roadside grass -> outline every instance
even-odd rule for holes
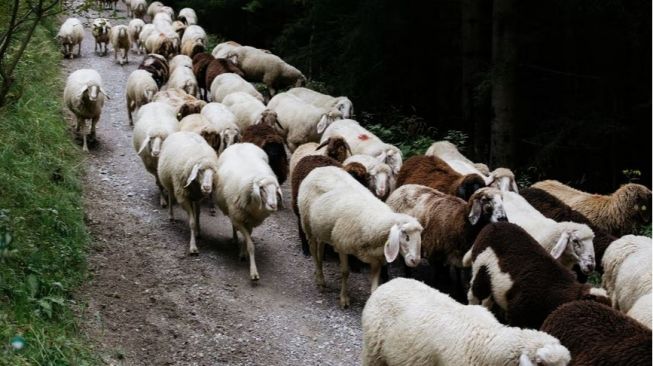
[[[98,363],[87,342],[79,333],[72,307],[76,306],[71,298],[71,293],[85,278],[85,257],[89,236],[84,226],[81,175],[82,155],[71,139],[64,119],[62,102],[63,82],[60,70],[61,54],[54,40],[56,33],[54,18],[39,26],[17,70],[15,87],[6,106],[0,108],[0,365],[86,365]]]

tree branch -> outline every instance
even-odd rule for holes
[[[0,69],[3,69],[2,65],[5,58],[4,56],[11,40],[13,34],[17,16],[19,5],[19,0],[14,0],[14,6],[13,6],[10,20],[7,31],[5,33],[2,38],[2,42],[0,44]]]

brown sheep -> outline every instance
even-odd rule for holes
[[[444,193],[459,197],[467,201],[475,191],[485,186],[485,182],[483,178],[476,174],[461,175],[455,171],[444,161],[434,156],[429,156],[421,155],[419,156],[413,156],[404,162],[397,176],[397,187],[401,186],[405,184],[421,184],[438,190]]]
[[[169,66],[168,62],[166,58],[158,54],[147,54],[141,63],[138,68],[149,72],[157,84],[157,86],[159,89],[168,81],[170,74]]]
[[[652,331],[629,317],[607,306],[591,301],[573,301],[559,307],[547,317],[540,330],[546,332],[559,339],[561,344],[570,351],[572,358],[570,366],[591,365],[630,366],[647,366],[652,364],[651,349]]]
[[[470,304],[482,303],[489,308],[494,301],[505,313],[507,324],[524,328],[538,329],[549,314],[562,304],[577,300],[594,300],[610,306],[610,301],[604,289],[598,289],[586,284],[579,283],[572,272],[555,259],[522,228],[512,223],[498,222],[485,226],[478,235],[471,250],[463,257],[463,265],[467,266],[472,265],[472,276],[468,298]]]
[[[458,197],[452,196],[422,185],[409,184],[401,187],[393,192],[385,202],[396,212],[407,214],[416,218],[424,228],[422,232],[422,252],[432,268],[425,271],[436,275],[441,266],[461,268],[463,255],[471,248],[478,234],[484,226],[494,222],[508,221],[503,207],[502,194],[498,189],[490,187],[481,188],[474,193],[467,202]],[[436,278],[426,275],[425,282],[429,285],[448,293],[460,302],[465,300],[465,280],[456,278],[452,283],[445,278]]]
[[[533,188],[538,188],[548,192],[585,216],[597,227],[616,236],[621,236],[634,233],[639,225],[646,224],[651,221],[651,207],[652,195],[651,190],[640,184],[626,184],[610,195],[591,194],[580,191],[554,180],[547,180],[533,184]]]
[[[206,102],[200,100],[180,89],[170,89],[158,92],[152,100],[166,103],[175,109],[177,119],[180,120],[191,114],[200,113],[202,108],[206,105]]]
[[[269,164],[273,171],[277,177],[279,184],[283,184],[287,178],[288,174],[288,159],[285,148],[284,138],[274,127],[262,123],[249,126],[243,131],[241,141],[252,143],[264,150],[268,156]]]
[[[605,251],[610,244],[618,238],[603,230],[597,227],[581,213],[573,209],[554,196],[543,190],[536,188],[531,187],[520,190],[520,193],[531,205],[545,216],[558,222],[569,221],[588,225],[595,234],[593,241],[596,263],[595,269],[600,273],[604,272],[601,263]],[[575,266],[575,271],[580,282],[586,282],[587,276]]]
[[[206,72],[209,62],[214,59],[212,55],[207,53],[198,53],[192,57],[193,71],[194,74],[198,83],[198,86],[203,99],[207,100],[208,96],[207,90],[207,86],[205,85],[206,77]]]
[[[313,169],[321,167],[332,166],[341,167],[367,188],[369,177],[366,171],[365,167],[358,163],[353,163],[343,167],[341,163],[327,156],[321,155],[310,155],[301,159],[293,171],[291,178],[292,209],[298,218],[298,222],[299,234],[302,245],[302,250],[305,255],[310,255],[308,243],[304,232],[301,225],[297,203],[297,198],[300,184]]]
[[[207,90],[210,89],[213,81],[217,76],[226,73],[234,73],[240,76],[240,77],[244,77],[244,74],[240,68],[232,61],[228,59],[222,58],[215,59],[211,60],[206,67],[205,76],[205,81],[204,85]]]
[[[303,157],[311,155],[327,155],[342,164],[351,154],[351,151],[345,139],[340,136],[333,136],[325,140],[321,145],[314,142],[310,142],[300,145],[292,154],[290,161],[290,170],[291,174],[297,164]]]

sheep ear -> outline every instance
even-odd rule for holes
[[[490,173],[490,175],[486,177],[484,176],[483,176],[486,186],[490,186],[494,181],[495,180],[495,176],[494,173]]]
[[[101,87],[99,89],[102,94],[109,100],[111,100],[111,99],[105,90]]]
[[[518,193],[519,190],[518,187],[517,183],[513,180],[511,183],[511,187],[513,191],[513,192]]]
[[[384,255],[387,263],[393,262],[397,258],[400,249],[400,245],[401,231],[398,224],[392,226],[389,234],[388,239],[384,246]]]
[[[478,222],[480,218],[482,211],[481,203],[479,199],[474,199],[471,210],[468,217],[469,221],[472,225],[476,225]]]
[[[263,120],[263,116],[261,113],[256,120],[255,120],[253,124],[256,125],[260,124]]]
[[[331,139],[328,139],[326,140],[320,144],[315,148],[315,151],[317,151],[329,144],[330,140]]]
[[[188,178],[184,187],[185,188],[189,186],[197,177],[199,170],[200,166],[199,164],[195,164],[193,167],[189,177]]]
[[[519,366],[534,366],[530,359],[529,358],[526,354],[522,354],[520,357],[519,362]]]
[[[318,134],[322,134],[326,128],[327,128],[328,124],[327,120],[328,118],[326,114],[324,114],[321,118],[317,125],[317,132]]]
[[[554,247],[551,251],[551,254],[554,259],[558,259],[562,254],[565,250],[569,242],[570,237],[569,233],[565,231],[566,232],[563,232],[558,241]]]
[[[277,197],[277,203],[279,207],[284,208],[283,199],[282,191],[281,191],[280,187],[277,187],[277,193],[276,191]]]
[[[143,151],[148,145],[150,140],[150,136],[147,136],[143,142],[142,143],[140,148],[139,149],[137,153],[138,154],[140,155]]]
[[[258,182],[254,181],[252,184],[252,191],[251,198],[254,199],[258,200],[260,206],[262,207],[263,205],[263,203],[261,195],[260,186]]]

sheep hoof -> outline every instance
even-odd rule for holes
[[[255,273],[251,273],[250,276],[252,281],[258,281],[260,278],[258,273],[254,272]]]
[[[350,300],[348,296],[345,297],[341,296],[340,301],[340,305],[342,309],[346,309],[349,308],[350,304]]]
[[[197,256],[199,253],[198,249],[196,247],[194,248],[189,249],[189,255],[192,256]]]

